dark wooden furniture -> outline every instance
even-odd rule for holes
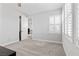
[[[0,56],[16,56],[16,52],[7,48],[0,46]]]

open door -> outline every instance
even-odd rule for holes
[[[28,39],[28,17],[27,17],[23,15],[22,14],[21,23],[21,38],[22,40],[27,39]]]
[[[21,16],[19,16],[19,41],[23,40],[28,38],[28,17],[27,17],[23,15]]]

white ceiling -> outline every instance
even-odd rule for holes
[[[19,11],[23,11],[21,12],[25,13],[29,15],[32,15],[38,13],[46,11],[55,10],[62,7],[63,5],[63,3],[25,3],[21,4],[21,6],[19,10]]]

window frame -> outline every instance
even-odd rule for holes
[[[49,33],[61,33],[62,28],[61,30],[60,28],[60,32],[56,32],[56,30],[55,30],[57,26],[60,26],[61,27],[62,22],[61,18],[62,20],[61,14],[56,14],[49,17]],[[60,16],[61,20],[60,18],[60,24],[56,24],[55,22],[56,22],[55,18],[57,15]],[[54,17],[54,24],[50,24],[50,17]],[[50,31],[50,26],[54,25],[52,26],[54,26],[54,30],[53,28],[54,32],[52,31]]]

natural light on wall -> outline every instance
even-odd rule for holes
[[[76,40],[74,40],[77,47],[79,48],[79,3],[77,3],[76,5],[75,3],[75,7],[76,11],[75,9],[76,18],[76,22],[75,27],[76,29],[75,34],[76,32],[75,39]]]
[[[76,10],[76,16],[77,14],[76,19],[77,19],[76,22],[77,30],[76,34],[79,41],[79,4],[77,4],[76,7],[77,7]]]

